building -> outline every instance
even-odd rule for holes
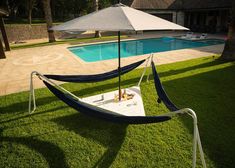
[[[229,15],[229,11],[232,5],[232,0],[122,0],[122,3],[134,8],[147,12],[154,15],[165,19],[181,25],[189,28],[195,32],[206,32],[211,33],[226,32],[228,29]]]

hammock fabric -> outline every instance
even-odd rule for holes
[[[171,119],[171,117],[167,116],[126,116],[98,107],[89,104],[76,99],[70,95],[63,92],[45,81],[43,81],[44,83],[53,94],[69,106],[80,112],[90,116],[102,119],[113,122],[123,123],[130,124],[145,124],[163,122]],[[152,68],[154,79],[156,89],[159,97],[170,111],[175,111],[179,109],[171,102],[171,101],[168,97],[164,90],[164,89],[161,83],[154,64],[152,61]]]
[[[121,115],[105,109],[94,106],[78,100],[67,94],[61,91],[47,82],[45,81],[43,81],[44,83],[53,94],[69,106],[73,108],[81,113],[83,113],[92,117],[98,118],[113,122],[129,124],[144,124],[162,122],[171,119],[171,117],[167,116],[127,116]]]
[[[163,85],[162,85],[158,74],[154,63],[153,60],[151,63],[152,67],[152,71],[154,79],[155,87],[156,90],[159,97],[159,100],[161,100],[169,110],[173,112],[174,111],[175,111],[179,110],[179,108],[175,106],[175,104],[170,100],[165,91]]]
[[[57,80],[57,81],[70,82],[78,82],[82,83],[93,82],[97,82],[106,80],[114,78],[118,76],[118,71],[117,69],[115,70],[101,74],[89,75],[43,75],[50,79]],[[125,66],[121,68],[121,75],[125,74],[125,73],[129,72],[134,69],[140,65],[144,62],[145,62],[145,58],[144,60],[139,61],[135,63]]]

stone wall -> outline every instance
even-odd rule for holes
[[[21,41],[34,39],[38,39],[47,38],[48,36],[46,26],[46,24],[28,25],[30,24],[6,24],[5,26],[7,35],[8,37],[9,42]],[[55,32],[55,36],[58,37],[62,36],[61,35],[61,33],[59,32]],[[1,32],[0,35],[1,37]]]

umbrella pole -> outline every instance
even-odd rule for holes
[[[119,83],[119,101],[121,101],[122,94],[121,91],[121,58],[120,53],[121,55],[120,51],[121,53],[120,46],[120,31],[118,31],[118,69]]]

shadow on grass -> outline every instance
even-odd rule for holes
[[[36,112],[29,115],[28,113],[24,113],[26,114],[18,117],[17,117],[2,121],[0,123],[1,124],[12,122],[23,119],[31,117],[31,119],[35,120],[34,119],[33,116],[37,116],[43,114],[53,112],[59,110],[68,108],[66,107],[68,106],[64,106],[62,107],[58,107],[50,109],[40,112]],[[6,129],[9,127],[3,127],[2,128]]]
[[[235,80],[234,76],[235,72],[235,67],[233,64],[232,66],[221,69],[199,74],[192,76],[175,80],[168,81],[163,83],[168,94],[171,98],[173,102],[181,108],[185,107],[189,107],[193,109],[196,113],[198,117],[199,127],[202,142],[205,152],[214,163],[218,167],[233,167],[235,164],[235,157],[234,153],[235,145],[235,113],[234,115],[235,107]],[[181,118],[183,122],[191,132],[193,128],[192,121],[187,118]]]
[[[24,113],[28,112],[28,102],[29,104],[27,97],[28,99],[28,94],[25,99],[27,99],[27,100],[22,102],[14,103],[8,106],[2,107],[0,108],[1,112],[1,114],[6,114],[6,113],[10,114],[19,113],[26,112]],[[48,102],[53,102],[59,100],[54,96],[50,96],[41,98],[37,98],[37,93],[36,95],[36,102],[37,106],[41,106],[42,105],[48,104]]]
[[[96,119],[89,117],[79,113],[75,113],[75,114],[67,116],[54,119],[52,121],[58,123],[56,124],[62,125],[65,129],[74,131],[75,132],[81,136],[87,139],[90,139],[108,148],[107,150],[94,166],[94,168],[99,167],[103,168],[107,168],[111,166],[112,163],[115,159],[121,147],[126,135],[126,131],[127,125],[123,124],[116,124]]]
[[[4,142],[20,144],[26,146],[31,149],[39,153],[44,157],[48,164],[50,168],[56,168],[60,167],[67,168],[69,167],[66,162],[64,153],[59,147],[52,143],[40,140],[33,137],[7,137],[1,136],[1,132],[0,135],[0,142]],[[1,129],[0,131],[2,131]]]

